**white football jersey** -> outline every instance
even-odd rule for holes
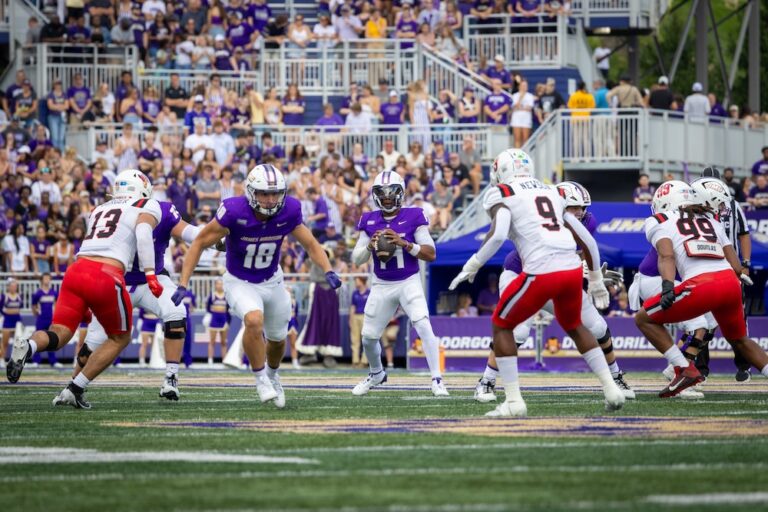
[[[723,247],[732,244],[725,234],[722,224],[717,220],[707,215],[696,215],[684,214],[679,212],[659,213],[645,220],[645,226],[646,238],[655,248],[659,240],[666,238],[672,241],[674,251],[676,267],[683,281],[705,273],[731,269],[731,265],[725,259]]]
[[[490,216],[493,206],[502,205],[511,210],[512,218],[509,236],[521,257],[523,264],[523,271],[527,274],[535,275],[573,269],[581,266],[581,261],[576,252],[576,243],[570,231],[565,225],[563,218],[565,207],[565,201],[554,187],[548,186],[533,178],[517,179],[510,184],[503,184],[493,187],[485,194],[483,206]]]
[[[93,210],[89,215],[87,233],[77,255],[106,257],[121,261],[126,269],[130,269],[137,250],[135,227],[140,213],[147,213],[153,216],[159,222],[162,216],[160,205],[155,199],[134,199],[129,202],[114,200],[104,203]]]

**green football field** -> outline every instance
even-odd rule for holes
[[[655,394],[663,383],[655,374],[631,374],[627,378],[641,393],[619,413],[606,414],[592,375],[521,375],[530,417],[513,420],[483,418],[491,407],[471,401],[475,375],[448,375],[451,398],[436,399],[428,392],[428,376],[393,371],[389,384],[365,397],[352,397],[350,390],[362,372],[284,372],[288,406],[283,411],[257,402],[251,375],[242,371],[198,371],[182,373],[182,401],[172,404],[157,398],[161,374],[149,371],[111,370],[89,388],[90,411],[51,407],[51,400],[67,381],[66,373],[28,369],[19,385],[0,384],[0,488],[3,511],[201,511],[288,510],[367,511],[505,511],[704,510],[753,511],[768,508],[768,382],[760,378],[739,386],[728,377],[715,377],[706,383],[704,401],[660,400]]]

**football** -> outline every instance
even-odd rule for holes
[[[381,262],[385,263],[389,261],[394,255],[398,247],[393,243],[386,237],[382,233],[377,239],[375,246],[375,253],[377,257]]]

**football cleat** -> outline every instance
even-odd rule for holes
[[[266,376],[262,376],[257,378],[257,383],[256,385],[258,394],[261,402],[264,403],[276,399],[278,396],[278,394],[269,378]]]
[[[742,383],[746,383],[750,381],[751,379],[751,373],[749,368],[744,370],[740,369],[739,369],[735,375],[735,380],[738,382]]]
[[[609,412],[620,410],[623,406],[626,400],[624,393],[618,386],[612,383],[612,385],[605,386],[603,390],[605,399],[605,410]]]
[[[91,405],[84,397],[85,390],[78,391],[79,388],[70,383],[67,387],[62,390],[58,396],[54,398],[52,402],[53,406],[59,406],[70,405],[79,409],[91,409]]]
[[[32,356],[29,340],[25,338],[19,338],[14,341],[10,358],[7,363],[6,372],[8,381],[12,383],[18,382],[26,363]]]
[[[493,410],[485,414],[486,417],[527,417],[527,407],[524,401],[522,399],[518,401],[505,401],[500,404]]]
[[[387,381],[387,376],[386,371],[382,370],[376,373],[370,373],[359,383],[352,389],[352,394],[356,396],[361,396],[365,395],[374,387],[382,384]]]
[[[483,403],[495,402],[497,399],[495,392],[495,381],[486,380],[481,378],[478,382],[475,388],[474,395],[474,400]]]
[[[446,388],[442,378],[437,377],[432,379],[431,384],[431,388],[433,395],[437,397],[446,396],[450,396]]]
[[[685,400],[699,400],[704,398],[704,393],[698,390],[698,386],[694,386],[683,390],[677,395],[677,398]]]
[[[285,407],[285,395],[284,390],[280,381],[279,375],[275,374],[270,380],[273,387],[277,394],[277,396],[273,402],[276,407],[281,409]]]
[[[626,382],[624,379],[625,372],[621,371],[613,377],[613,379],[617,386],[622,392],[625,398],[630,400],[634,400],[636,398],[636,394]]]
[[[172,401],[178,401],[180,397],[180,393],[178,387],[178,381],[176,375],[165,376],[163,387],[162,385],[159,395],[160,397],[165,398]]]
[[[675,378],[658,394],[662,398],[666,398],[675,396],[684,390],[697,384],[705,380],[699,371],[691,361],[687,367],[674,367],[675,373]]]

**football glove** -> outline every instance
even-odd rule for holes
[[[610,295],[603,281],[603,273],[600,269],[595,271],[590,271],[588,279],[588,294],[592,297],[595,307],[600,310],[606,309],[610,303]]]
[[[181,304],[187,292],[186,287],[179,285],[176,290],[173,294],[171,298],[172,302],[177,306]]]
[[[449,290],[454,291],[458,286],[458,285],[464,281],[473,282],[477,273],[482,267],[482,265],[474,253],[465,264],[462,270],[454,279],[449,286]]]
[[[342,282],[338,275],[334,271],[330,271],[325,274],[325,278],[327,282],[334,290],[342,286]]]
[[[607,263],[603,263],[601,270],[603,277],[604,282],[606,282],[606,286],[611,285],[618,286],[622,284],[624,280],[623,278],[623,274],[617,271],[607,269]]]
[[[154,272],[147,272],[145,275],[148,286],[151,292],[154,297],[159,298],[162,294],[163,290],[163,286],[159,282]]]
[[[739,276],[739,277],[743,284],[747,286],[751,286],[754,284],[753,281],[748,274],[742,273]]]
[[[675,299],[674,282],[669,280],[662,280],[662,291],[660,301],[660,305],[663,310],[669,309],[674,303]]]

